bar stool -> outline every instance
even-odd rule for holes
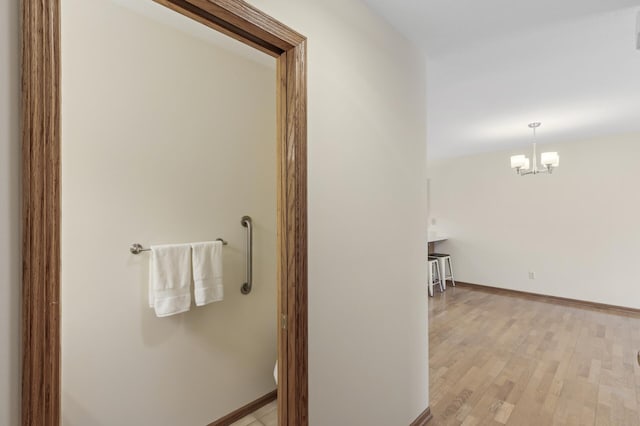
[[[433,288],[436,283],[439,285],[441,292],[445,292],[445,289],[442,278],[443,277],[440,266],[439,260],[438,258],[429,256],[428,259],[428,263],[429,267],[428,272],[428,291],[430,296],[433,297],[434,293]]]
[[[449,254],[439,253],[432,253],[428,255],[431,257],[437,258],[439,261],[441,271],[443,272],[445,284],[447,279],[451,279],[451,283],[455,288],[455,281],[453,275],[451,256]],[[448,265],[449,273],[447,276],[446,269],[447,264]]]

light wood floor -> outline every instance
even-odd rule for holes
[[[429,426],[440,425],[640,425],[640,370],[636,358],[640,345],[640,318],[608,313],[598,310],[541,302],[522,297],[514,297],[459,287],[448,287],[444,294],[437,294],[429,300],[430,388],[430,405],[434,417]]]

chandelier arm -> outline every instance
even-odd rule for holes
[[[525,171],[524,171],[520,168],[516,169],[516,173],[520,176],[534,175],[541,174],[552,174],[553,168],[554,167],[549,166],[548,168],[540,169],[536,169]]]

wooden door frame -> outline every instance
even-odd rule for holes
[[[61,219],[60,148],[61,139],[60,66],[60,0],[22,0],[22,68],[23,222],[23,331],[22,426],[56,426],[60,424],[60,223]],[[308,422],[307,335],[307,140],[306,38],[242,0],[154,0],[182,14],[277,58],[278,198],[277,229],[278,273],[278,347],[279,371],[278,402],[280,426],[306,426]]]

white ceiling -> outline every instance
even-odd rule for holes
[[[501,150],[521,149],[530,141],[529,121],[542,121],[538,142],[558,142],[640,131],[640,52],[635,47],[636,17],[640,8],[640,0],[483,0],[365,0],[392,24],[427,53],[428,105],[427,122],[430,160]]]

